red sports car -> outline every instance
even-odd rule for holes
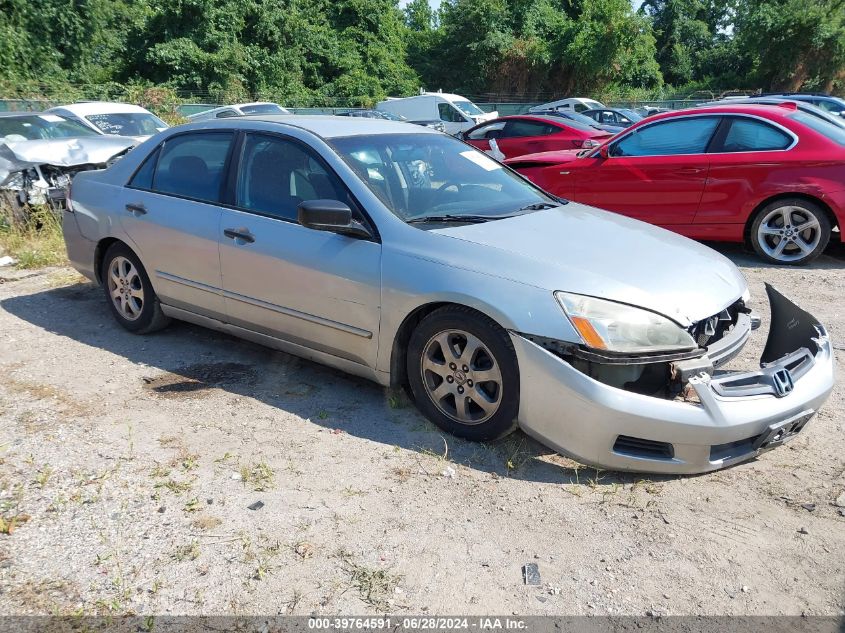
[[[839,241],[845,225],[845,130],[796,108],[794,103],[777,105],[733,105],[692,109],[661,114],[633,125],[598,148],[579,151],[536,153],[508,159],[506,163],[554,195],[617,212],[667,228],[695,239],[738,242],[748,240],[760,256],[771,263],[804,264],[821,254],[832,236]]]
[[[530,153],[596,147],[611,137],[609,133],[571,120],[553,116],[531,115],[504,116],[478,125],[464,132],[463,138],[466,142],[483,151],[491,151],[490,139],[495,139],[500,151],[508,158]]]

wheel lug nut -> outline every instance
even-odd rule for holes
[[[467,384],[470,388],[473,387],[473,381],[468,379]]]
[[[446,380],[449,384],[450,383],[454,382],[454,378],[451,376],[447,376]]]
[[[462,370],[464,372],[468,372],[469,370],[469,369],[467,365],[463,365]]]
[[[457,365],[454,363],[450,363],[449,367],[453,370],[453,371],[457,369]]]
[[[461,386],[459,386],[457,390],[459,394],[463,394],[464,392],[464,388]]]

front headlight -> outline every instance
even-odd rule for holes
[[[650,311],[611,301],[557,291],[555,296],[568,318],[587,346],[593,349],[622,353],[641,353],[692,350],[698,347],[690,334],[668,318]]]

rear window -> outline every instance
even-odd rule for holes
[[[839,127],[821,118],[807,114],[801,111],[798,111],[790,117],[795,121],[805,125],[840,145],[845,146],[845,129]]]
[[[244,115],[267,114],[286,114],[285,110],[276,104],[260,104],[256,105],[244,106],[240,108]]]

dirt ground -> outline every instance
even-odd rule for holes
[[[411,614],[841,614],[845,612],[845,515],[845,452],[845,390],[841,377],[828,404],[797,440],[752,462],[704,476],[658,478],[597,472],[560,457],[520,433],[493,444],[479,446],[444,435],[403,400],[369,383],[284,354],[179,322],[163,332],[139,338],[120,329],[107,311],[101,292],[67,268],[22,275],[5,268],[0,273],[0,411],[0,614],[281,614],[393,612]],[[845,247],[837,245],[810,268],[793,269],[764,266],[738,248],[719,247],[744,269],[765,324],[739,360],[750,367],[761,351],[769,318],[762,282],[770,281],[829,326],[840,368],[845,354]],[[536,562],[542,585],[525,586],[522,567]]]

